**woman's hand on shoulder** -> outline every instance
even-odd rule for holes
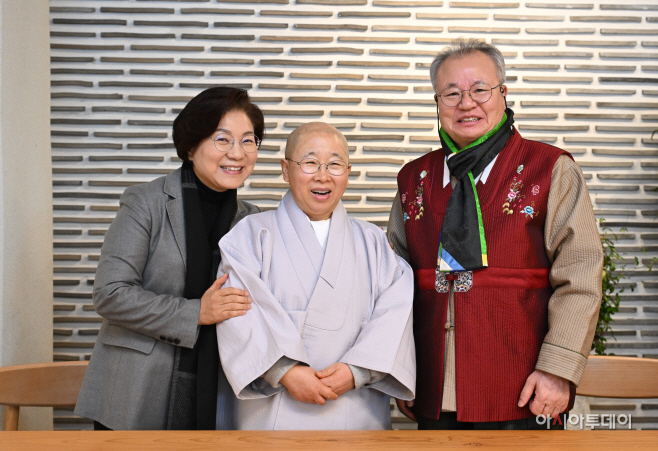
[[[201,298],[201,305],[198,325],[210,325],[218,323],[230,318],[244,315],[251,307],[251,300],[247,291],[236,288],[221,288],[229,276],[226,273],[214,282],[212,286],[205,292]]]

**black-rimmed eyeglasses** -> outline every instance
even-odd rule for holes
[[[322,163],[318,160],[313,158],[305,158],[300,161],[295,161],[286,157],[285,159],[299,165],[302,171],[308,174],[315,174],[320,170],[322,166],[325,166],[329,174],[335,176],[343,175],[352,165],[339,160],[326,163]]]
[[[455,87],[449,87],[445,89],[440,94],[434,94],[435,102],[440,97],[442,103],[448,107],[455,107],[461,103],[465,92],[468,92],[472,100],[477,103],[480,104],[487,102],[492,96],[492,90],[498,88],[503,92],[502,83],[493,87],[485,83],[476,83],[469,88],[469,90],[460,90]]]
[[[227,133],[220,133],[214,137],[210,137],[209,139],[213,140],[216,149],[221,152],[227,152],[234,146],[236,139],[231,135]],[[239,140],[240,146],[244,152],[249,153],[257,151],[260,145],[260,140],[254,135],[246,135]]]

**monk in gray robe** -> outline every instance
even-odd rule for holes
[[[247,315],[230,319],[217,325],[218,346],[223,369],[236,396],[234,422],[237,429],[391,429],[390,396],[409,400],[415,397],[415,358],[412,324],[413,273],[407,263],[393,252],[383,231],[370,223],[348,217],[341,200],[351,171],[347,142],[340,132],[328,124],[316,122],[303,125],[290,134],[282,163],[283,177],[291,186],[277,209],[246,217],[220,241],[222,262],[218,272],[229,275],[226,285],[247,290],[254,302]]]

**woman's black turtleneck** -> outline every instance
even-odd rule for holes
[[[237,211],[237,189],[230,189],[223,192],[218,192],[203,184],[196,175],[190,163],[183,163],[181,170],[181,181],[186,241],[186,267],[184,297],[188,299],[200,299],[216,279],[217,271],[222,259],[217,243],[229,230]],[[217,344],[216,327],[212,326],[201,326],[194,349],[177,347],[177,367],[171,387],[168,429],[215,429],[216,424],[217,392],[220,365]]]
[[[212,236],[212,230],[215,225],[222,205],[226,197],[227,191],[220,192],[212,189],[207,186],[194,174],[195,182],[198,190],[202,213],[208,238]]]

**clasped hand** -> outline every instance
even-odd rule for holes
[[[348,365],[344,363],[338,362],[320,371],[317,371],[310,367],[298,364],[293,367],[281,378],[280,382],[296,400],[307,403],[324,405],[328,399],[335,400],[341,395],[354,388],[354,377]]]

